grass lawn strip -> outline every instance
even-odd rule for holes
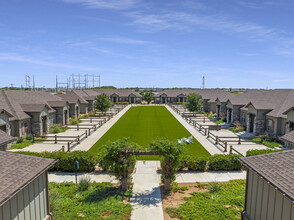
[[[176,118],[163,106],[149,106],[147,107],[141,106],[130,108],[104,135],[100,138],[90,150],[90,152],[97,153],[102,152],[103,146],[109,141],[113,141],[124,138],[130,138],[130,141],[134,142],[140,145],[143,149],[147,148],[148,149],[151,142],[158,138],[162,137],[166,137],[171,140],[175,140],[191,136],[191,134],[186,130],[182,124],[178,122]],[[189,144],[185,145],[186,150],[186,154],[194,155],[209,156],[210,155],[206,149],[193,137],[193,144]],[[155,159],[155,156],[146,156],[144,157],[140,157],[140,159]]]
[[[132,208],[130,204],[124,201],[128,197],[127,193],[121,192],[118,188],[114,187],[109,183],[91,183],[89,188],[84,191],[79,191],[77,185],[71,182],[67,183],[63,183],[59,184],[55,183],[49,183],[50,211],[53,213],[54,219],[58,220],[71,219],[107,219],[112,220],[129,219],[130,217]]]

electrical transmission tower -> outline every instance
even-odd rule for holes
[[[58,81],[58,77],[56,74],[56,93],[58,93],[60,89],[66,89],[67,92],[69,88],[69,84],[70,80],[68,79],[67,78],[67,82],[60,82]]]
[[[79,74],[75,75],[76,74],[72,74],[71,77],[72,88],[75,89],[88,89],[92,87],[93,88],[95,87],[96,83],[98,83],[100,88],[100,75]]]
[[[25,75],[25,81],[26,89],[30,89],[31,88],[30,77],[29,75]]]
[[[205,76],[203,76],[202,81],[202,89],[205,89]]]

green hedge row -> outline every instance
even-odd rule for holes
[[[188,170],[195,171],[200,171],[215,170],[213,171],[220,170],[239,170],[243,169],[241,163],[236,159],[240,157],[239,155],[231,154],[233,155],[228,155],[216,154],[218,155],[214,155],[207,157],[200,157],[186,156],[182,156],[180,159],[180,165],[179,169],[181,170],[185,168],[188,168]]]
[[[72,152],[51,152],[53,153],[47,152],[40,153],[32,152],[15,152],[17,153],[27,155],[40,157],[45,158],[55,159],[59,160],[55,164],[50,170],[51,171],[74,172],[75,171],[74,166],[74,162],[77,160],[79,163],[79,168],[78,172],[90,172],[95,170],[95,166],[98,164],[99,160],[98,156],[93,155],[93,154],[86,151],[74,151]]]
[[[246,156],[252,156],[265,154],[277,152],[281,151],[283,150],[276,150],[268,149],[264,149],[262,150],[251,150],[247,151]]]

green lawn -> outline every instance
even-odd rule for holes
[[[97,153],[101,150],[104,145],[109,141],[114,141],[125,137],[138,144],[144,148],[142,149],[148,148],[151,142],[157,138],[166,137],[171,140],[175,140],[191,136],[191,135],[164,106],[139,106],[130,108],[105,134],[90,150],[90,152]],[[185,145],[187,154],[196,155],[208,156],[210,155],[202,145],[198,141],[194,139],[193,144]],[[149,157],[140,157],[140,159],[154,159],[154,155],[153,157],[147,156]]]
[[[129,203],[125,203],[122,201],[131,196],[131,192],[123,192],[119,189],[114,187],[109,183],[91,183],[88,189],[84,191],[79,190],[77,185],[71,182],[67,183],[49,183],[50,210],[53,214],[53,218],[57,220],[76,219],[94,219],[123,220],[130,219],[131,212],[132,208]]]

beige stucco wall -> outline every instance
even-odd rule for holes
[[[272,186],[257,175],[253,171],[249,170],[247,182],[248,186],[246,194],[247,196],[246,209],[245,211],[249,218],[253,220],[255,219],[278,220],[294,220],[294,204],[290,202],[290,200],[284,196],[277,190]]]
[[[46,173],[41,174],[41,175],[15,195],[8,201],[0,207],[0,220],[9,220],[13,219],[28,220],[40,220],[45,219],[48,214],[47,194]]]

